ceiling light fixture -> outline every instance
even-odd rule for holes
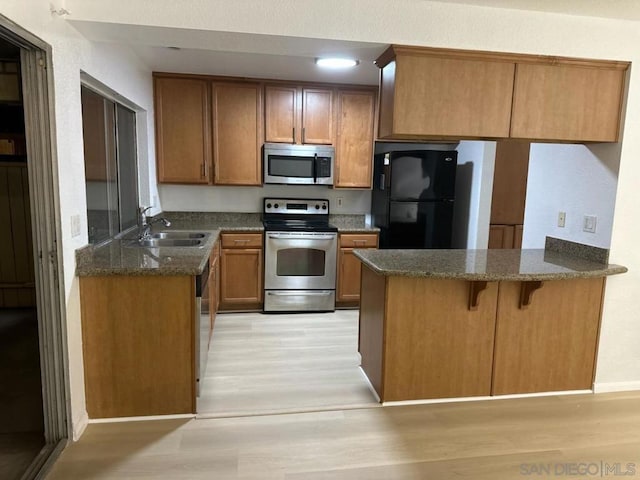
[[[326,57],[328,58],[316,58],[315,63],[320,67],[337,69],[354,67],[358,65],[359,61],[354,59],[344,58]]]

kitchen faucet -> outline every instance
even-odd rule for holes
[[[151,232],[151,227],[153,224],[161,222],[167,227],[171,225],[170,221],[163,217],[155,219],[150,215],[146,215],[147,211],[153,207],[151,205],[147,207],[139,207],[138,224],[138,239],[141,240],[145,239],[149,237]]]

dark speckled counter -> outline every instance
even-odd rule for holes
[[[388,276],[402,276],[480,281],[528,281],[599,277],[623,273],[628,270],[625,266],[598,263],[568,254],[541,249],[507,250],[392,250],[358,249],[353,252],[368,267],[376,273]]]
[[[264,230],[260,213],[182,212],[166,212],[162,215],[171,221],[171,226],[157,231],[197,231],[211,234],[202,247],[167,247],[153,248],[131,247],[131,243],[135,240],[135,232],[124,239],[114,240],[102,246],[87,246],[76,251],[76,272],[77,276],[136,275],[198,275],[202,272],[208,260],[213,246],[221,232],[260,232]],[[337,226],[340,233],[369,232],[377,232],[378,229],[365,226],[364,215],[331,215],[330,222]]]

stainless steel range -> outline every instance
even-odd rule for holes
[[[335,311],[336,266],[337,244],[337,228],[329,224],[329,200],[321,199],[264,198],[263,221],[265,229],[265,258],[264,281],[265,291],[264,312],[315,311]]]

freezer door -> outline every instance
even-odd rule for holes
[[[419,249],[440,248],[451,248],[452,221],[454,201],[432,201],[428,202],[390,202],[390,220],[389,225],[381,239],[381,248],[415,248]]]
[[[417,201],[440,199],[453,199],[455,192],[455,178],[457,162],[457,152],[453,151],[426,151],[395,152],[390,157],[391,170],[390,189],[391,200]]]

